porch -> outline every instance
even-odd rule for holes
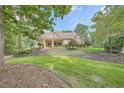
[[[44,49],[46,47],[57,47],[62,45],[63,41],[62,39],[44,39],[43,42]]]

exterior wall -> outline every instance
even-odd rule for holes
[[[63,44],[62,42],[63,45],[68,45],[70,41],[71,40],[63,40]]]
[[[77,35],[75,36],[75,40],[76,40],[78,44],[84,44],[84,40],[81,36]]]
[[[43,43],[44,47],[54,47],[55,45],[55,47],[63,45],[62,44],[62,40],[54,40],[50,39],[52,40],[44,40]]]
[[[52,33],[46,37],[45,36],[45,40],[42,38],[40,38],[39,42],[40,42],[44,44],[44,47],[59,46],[64,45],[68,45],[72,37],[75,41],[77,41],[78,44],[81,45],[79,44],[84,44],[84,38],[78,34],[73,37],[72,35],[69,39],[69,37],[67,38],[62,38],[57,35],[58,34]],[[52,42],[52,37],[54,40],[54,42]],[[55,41],[55,38],[59,38],[57,39]],[[48,36],[48,40],[47,38]],[[50,38],[51,38],[51,39],[50,40]]]

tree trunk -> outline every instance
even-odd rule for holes
[[[3,19],[2,10],[2,6],[0,6],[0,67],[1,69],[4,65],[4,44],[3,31]]]
[[[20,52],[22,47],[22,35],[23,34],[19,33],[18,40],[18,52]]]
[[[109,39],[109,47],[110,49],[109,50],[112,55],[112,45],[111,36]]]

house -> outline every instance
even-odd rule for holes
[[[71,40],[72,40],[76,41],[78,45],[84,44],[84,37],[82,37],[79,33],[71,32],[65,32],[67,33],[61,32],[47,32],[42,35],[41,36],[38,40],[39,40],[39,42],[43,44],[44,47],[54,47],[64,45],[68,45]]]

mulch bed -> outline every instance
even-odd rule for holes
[[[118,54],[114,53],[116,54],[112,53],[114,54],[106,53],[102,53],[98,54],[93,54],[86,56],[86,58],[100,61],[112,62],[115,63],[124,64],[124,54],[116,53]]]
[[[47,70],[40,67],[35,66],[31,65],[18,65],[20,64],[13,65],[7,64],[5,68],[6,69],[0,70],[0,87],[7,88],[60,88],[69,87],[64,81],[54,74],[48,71]]]

